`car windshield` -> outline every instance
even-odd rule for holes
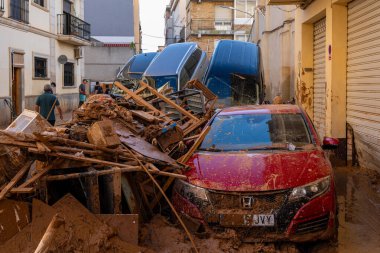
[[[271,149],[286,149],[293,150],[312,143],[308,129],[301,114],[245,114],[241,115],[219,115],[212,122],[210,131],[206,136],[199,149],[211,151],[233,151]]]

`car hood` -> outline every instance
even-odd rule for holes
[[[200,152],[194,154],[188,163],[191,168],[186,174],[190,183],[202,187],[215,190],[230,191],[263,191],[287,189],[307,184],[325,176],[331,175],[331,166],[329,162],[325,157],[324,152],[320,149],[306,151],[302,150],[298,151],[285,151],[251,152]]]

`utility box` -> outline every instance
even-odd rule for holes
[[[90,128],[87,133],[87,137],[90,143],[98,146],[109,147],[109,148],[116,147],[121,144],[118,136],[115,131],[111,120],[103,120],[103,121],[99,121],[94,123]]]
[[[38,113],[37,112],[25,109],[5,130],[11,132],[19,133],[17,132],[27,133],[42,132],[48,128],[53,126],[50,123]]]

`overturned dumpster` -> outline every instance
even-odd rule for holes
[[[6,130],[0,132],[0,211],[0,252],[7,252],[16,246],[18,252],[71,251],[75,248],[87,252],[144,252],[149,250],[137,246],[138,223],[149,219],[157,210],[157,206],[164,202],[172,206],[165,193],[170,187],[175,178],[186,178],[181,172],[187,169],[185,163],[202,136],[202,128],[212,115],[216,96],[196,80],[187,84],[188,89],[193,90],[188,94],[195,94],[200,98],[202,110],[194,110],[185,100],[192,99],[187,96],[168,96],[141,82],[139,90],[131,91],[118,82],[114,84],[125,91],[125,96],[114,99],[107,95],[94,95],[87,102],[74,112],[71,122],[61,126],[53,127],[37,113],[25,110]]]

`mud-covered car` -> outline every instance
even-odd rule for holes
[[[303,110],[294,105],[259,105],[253,106],[235,107],[224,109],[217,113],[209,123],[210,129],[203,141],[188,163],[190,168],[186,173],[188,180],[177,180],[174,185],[172,199],[176,209],[186,221],[199,231],[205,228],[221,231],[233,228],[244,241],[268,241],[279,240],[301,242],[332,238],[336,235],[337,215],[337,207],[333,171],[325,150],[336,148],[338,144],[338,139],[325,137],[321,143],[311,121]]]

